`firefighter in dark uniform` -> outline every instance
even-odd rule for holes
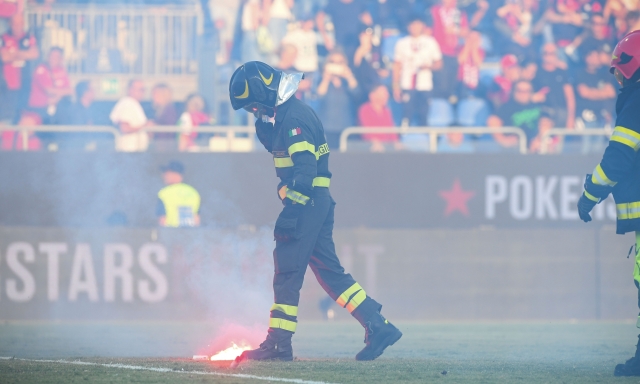
[[[331,173],[328,166],[329,150],[321,121],[312,109],[294,96],[300,81],[303,77],[302,73],[286,74],[260,62],[253,61],[246,63],[237,69],[231,77],[229,90],[232,107],[236,110],[242,108],[256,115],[256,132],[260,141],[273,156],[276,174],[281,180],[277,189],[277,195],[282,202],[283,208],[275,224],[274,235],[276,242],[274,253],[275,274],[273,285],[275,302],[272,307],[267,338],[256,350],[246,351],[236,360],[236,364],[244,360],[293,360],[291,338],[296,330],[299,298],[307,265],[311,268],[320,284],[338,304],[349,311],[365,328],[365,348],[355,356],[357,360],[373,360],[382,354],[385,348],[395,343],[402,336],[401,332],[380,314],[381,305],[367,295],[364,289],[349,274],[345,273],[336,254],[332,236],[335,204],[329,192]]]
[[[634,31],[623,38],[614,49],[610,71],[622,87],[616,105],[617,118],[615,128],[601,162],[597,165],[592,174],[588,174],[584,186],[585,190],[578,203],[579,217],[586,222],[591,221],[590,212],[596,204],[604,200],[611,192],[616,203],[617,217],[617,235],[635,231],[636,236],[634,278],[635,284],[639,291],[638,304],[640,308],[640,161],[638,153],[640,147],[640,31]],[[618,364],[614,371],[614,376],[640,376],[640,335],[635,355],[624,364]],[[636,326],[640,328],[640,315]]]

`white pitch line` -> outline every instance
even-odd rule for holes
[[[120,364],[107,364],[79,361],[56,360],[26,359],[22,358],[14,358],[17,360],[31,362],[50,363],[54,363],[76,365],[95,366],[135,370],[141,370],[165,373],[176,373],[200,375],[208,375],[226,377],[242,378],[269,381],[284,382],[300,384],[332,384],[326,382],[284,378],[259,376],[246,374],[231,374],[216,372],[192,371],[179,371],[168,368],[149,367]],[[13,357],[0,357],[0,360],[9,360],[14,359]]]

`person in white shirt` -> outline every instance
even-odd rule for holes
[[[319,61],[317,47],[318,42],[317,35],[314,29],[315,22],[313,18],[309,17],[308,19],[301,21],[300,27],[289,31],[283,40],[282,44],[289,44],[295,46],[297,50],[297,55],[294,64],[295,69],[306,74],[311,74],[318,71]]]
[[[425,35],[425,23],[419,18],[413,18],[408,25],[409,35],[400,39],[396,44],[394,52],[393,79],[393,95],[395,100],[403,105],[403,119],[408,119],[409,125],[425,126],[427,122],[429,97],[433,88],[433,71],[442,69],[442,53],[436,40],[431,36]]]
[[[128,95],[120,99],[116,104],[110,114],[110,121],[120,129],[121,136],[117,143],[117,150],[127,152],[146,151],[149,143],[149,138],[147,133],[144,128],[153,124],[147,118],[140,102],[144,97],[145,87],[141,80],[130,80],[128,87]]]

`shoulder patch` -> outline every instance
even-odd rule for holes
[[[289,137],[293,137],[294,136],[299,135],[301,134],[301,130],[298,126],[298,128],[295,128],[289,131]]]

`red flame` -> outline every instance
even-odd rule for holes
[[[230,361],[235,360],[235,358],[241,355],[243,351],[253,349],[248,345],[243,343],[241,346],[236,345],[233,341],[231,347],[230,347],[217,353],[210,358],[211,361]]]

